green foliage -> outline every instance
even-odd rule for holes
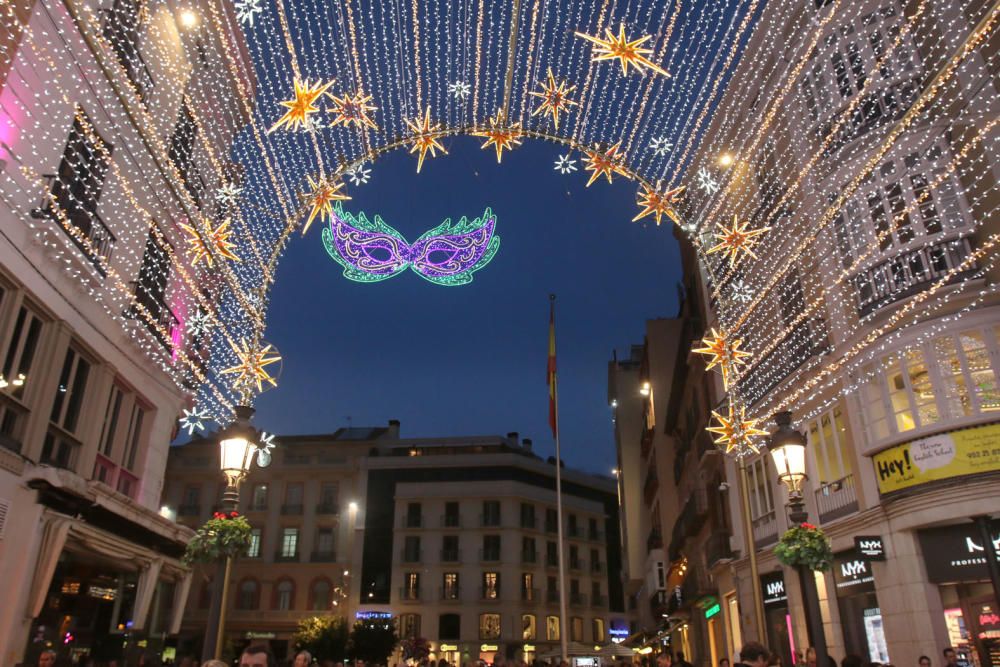
[[[354,626],[351,632],[348,644],[348,654],[351,660],[361,659],[368,663],[385,665],[396,647],[398,640],[391,621],[378,619],[371,619],[367,620],[359,620]]]
[[[184,564],[203,563],[216,563],[228,557],[236,557],[245,553],[251,543],[251,527],[246,518],[234,511],[227,514],[217,512],[196,531],[195,535],[187,546],[183,558]]]
[[[329,615],[327,616],[314,616],[300,621],[296,632],[293,636],[293,643],[297,650],[308,650],[318,660],[343,661],[347,654],[348,636],[348,626],[346,620],[340,616]]]
[[[791,567],[806,566],[809,570],[822,572],[829,570],[832,564],[833,554],[831,546],[823,531],[814,525],[807,523],[803,523],[787,530],[774,548],[774,552],[780,563]]]
[[[418,662],[428,657],[430,653],[430,645],[427,639],[420,637],[403,639],[400,643],[402,653],[403,660],[410,660]]]

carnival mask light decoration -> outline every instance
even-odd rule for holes
[[[465,285],[472,281],[474,273],[487,265],[499,250],[500,238],[494,234],[496,218],[488,207],[482,216],[470,221],[464,216],[454,226],[449,219],[425,233],[411,244],[396,230],[389,226],[376,214],[371,222],[363,212],[354,215],[345,211],[339,203],[334,210],[329,226],[322,231],[323,244],[331,258],[343,267],[344,277],[357,282],[370,283],[382,281],[397,275],[409,268],[426,280],[435,284],[449,286]]]

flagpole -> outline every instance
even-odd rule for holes
[[[558,524],[557,534],[558,544],[558,562],[560,617],[560,639],[562,660],[568,662],[567,611],[565,576],[564,532],[563,509],[561,487],[561,474],[562,462],[561,457],[558,403],[558,390],[557,377],[554,372],[551,379],[553,384],[552,390],[555,404],[555,413],[554,417],[556,473],[557,518]],[[555,295],[550,293],[551,313],[551,318],[554,323]],[[554,324],[553,325],[553,348],[554,346]]]

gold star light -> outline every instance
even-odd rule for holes
[[[630,63],[642,75],[645,67],[654,72],[670,77],[668,72],[645,57],[654,51],[649,48],[641,48],[642,44],[652,38],[651,34],[638,39],[630,41],[625,37],[623,22],[616,37],[609,27],[605,29],[606,38],[602,39],[579,32],[575,32],[576,36],[589,41],[597,45],[592,56],[592,61],[611,60],[619,60],[622,67],[623,76],[627,76]]]
[[[719,229],[715,234],[718,244],[708,249],[706,253],[711,254],[719,252],[729,256],[730,267],[734,265],[740,253],[745,253],[756,260],[757,256],[751,249],[756,242],[755,237],[769,231],[771,227],[765,227],[755,230],[747,230],[748,222],[739,223],[738,217],[734,214],[732,227],[728,228],[722,225],[718,225]]]
[[[767,435],[767,431],[756,428],[758,419],[746,419],[745,414],[745,408],[740,407],[738,412],[731,401],[728,410],[728,418],[713,410],[711,415],[719,422],[719,426],[707,427],[707,431],[718,435],[714,442],[719,445],[725,445],[727,454],[736,450],[738,457],[750,452],[758,453],[759,449],[752,439],[756,436]]]
[[[271,344],[257,349],[251,349],[248,342],[244,341],[239,345],[231,343],[232,349],[236,354],[239,361],[236,365],[222,370],[220,374],[233,374],[237,376],[233,386],[238,388],[244,386],[249,388],[251,384],[256,384],[258,393],[263,392],[263,385],[265,381],[276,388],[277,382],[265,368],[270,365],[281,361],[281,356],[276,353]]]
[[[529,92],[529,95],[541,98],[543,102],[531,113],[532,117],[546,110],[552,116],[555,130],[558,130],[560,111],[569,111],[568,106],[578,106],[577,102],[568,97],[569,93],[575,90],[575,86],[568,87],[564,80],[557,85],[550,67],[547,74],[548,84],[541,84],[541,90]]]
[[[294,99],[278,103],[288,109],[280,119],[268,130],[268,135],[283,125],[290,130],[306,127],[308,116],[319,111],[314,103],[334,81],[323,84],[319,81],[313,86],[308,81],[300,82],[297,78],[294,82]]]
[[[519,123],[514,123],[509,126],[505,126],[503,110],[498,110],[496,115],[490,119],[488,129],[475,132],[471,135],[488,138],[481,148],[486,149],[492,145],[496,151],[498,163],[501,162],[503,149],[511,150],[521,144]]]
[[[339,191],[344,187],[343,181],[331,181],[321,177],[318,182],[314,182],[308,175],[307,180],[313,190],[305,195],[307,203],[311,206],[311,211],[302,231],[303,235],[307,232],[314,219],[319,215],[322,220],[332,216],[332,205],[334,201],[340,201],[352,199],[347,194]]]
[[[631,221],[637,221],[649,215],[655,215],[656,226],[660,225],[662,216],[666,215],[676,224],[682,224],[674,205],[687,186],[682,186],[669,190],[661,194],[656,189],[643,185],[644,190],[639,197],[638,204],[643,209]]]
[[[588,188],[600,175],[604,175],[610,184],[612,181],[612,173],[618,173],[627,177],[629,176],[628,172],[624,170],[624,167],[619,163],[617,153],[620,143],[619,142],[602,153],[598,148],[593,151],[585,151],[584,161],[586,170],[593,172],[587,184]]]
[[[414,143],[410,150],[411,155],[419,150],[417,173],[420,172],[426,153],[430,151],[432,157],[436,157],[436,150],[440,150],[443,154],[448,153],[438,141],[434,133],[440,132],[440,124],[431,124],[430,115],[430,109],[428,105],[424,117],[415,121],[405,120],[406,124],[415,135],[409,140]]]
[[[731,376],[735,371],[737,366],[746,364],[744,359],[752,354],[738,349],[742,343],[741,338],[729,341],[725,333],[721,334],[713,327],[710,331],[710,335],[703,338],[702,343],[703,347],[693,349],[693,352],[711,357],[706,369],[710,369],[718,365],[723,375],[724,388],[728,390]]]
[[[224,258],[239,262],[240,258],[234,254],[235,244],[228,240],[233,232],[229,229],[230,219],[225,219],[215,230],[209,229],[207,242],[214,248],[216,252]],[[181,223],[180,227],[190,236],[187,240],[190,245],[188,252],[192,254],[192,265],[196,265],[203,258],[209,267],[213,266],[213,256],[203,236],[192,226]]]
[[[365,96],[362,90],[353,96],[347,95],[340,97],[327,93],[336,106],[331,111],[336,115],[330,126],[354,124],[358,127],[367,126],[377,131],[379,129],[367,112],[378,110],[376,106],[368,104],[373,98],[372,94]]]

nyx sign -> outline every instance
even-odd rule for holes
[[[885,550],[883,541],[880,536],[855,536],[855,546],[857,551],[860,556],[869,561],[885,561]]]
[[[859,557],[854,551],[847,551],[836,555],[834,559],[834,580],[838,590],[848,594],[865,591],[874,590],[874,579],[872,575],[871,566],[868,561]]]
[[[760,575],[760,582],[763,595],[763,603],[765,607],[778,606],[782,607],[787,606],[787,596],[785,588],[785,584],[782,572],[776,572]]]

